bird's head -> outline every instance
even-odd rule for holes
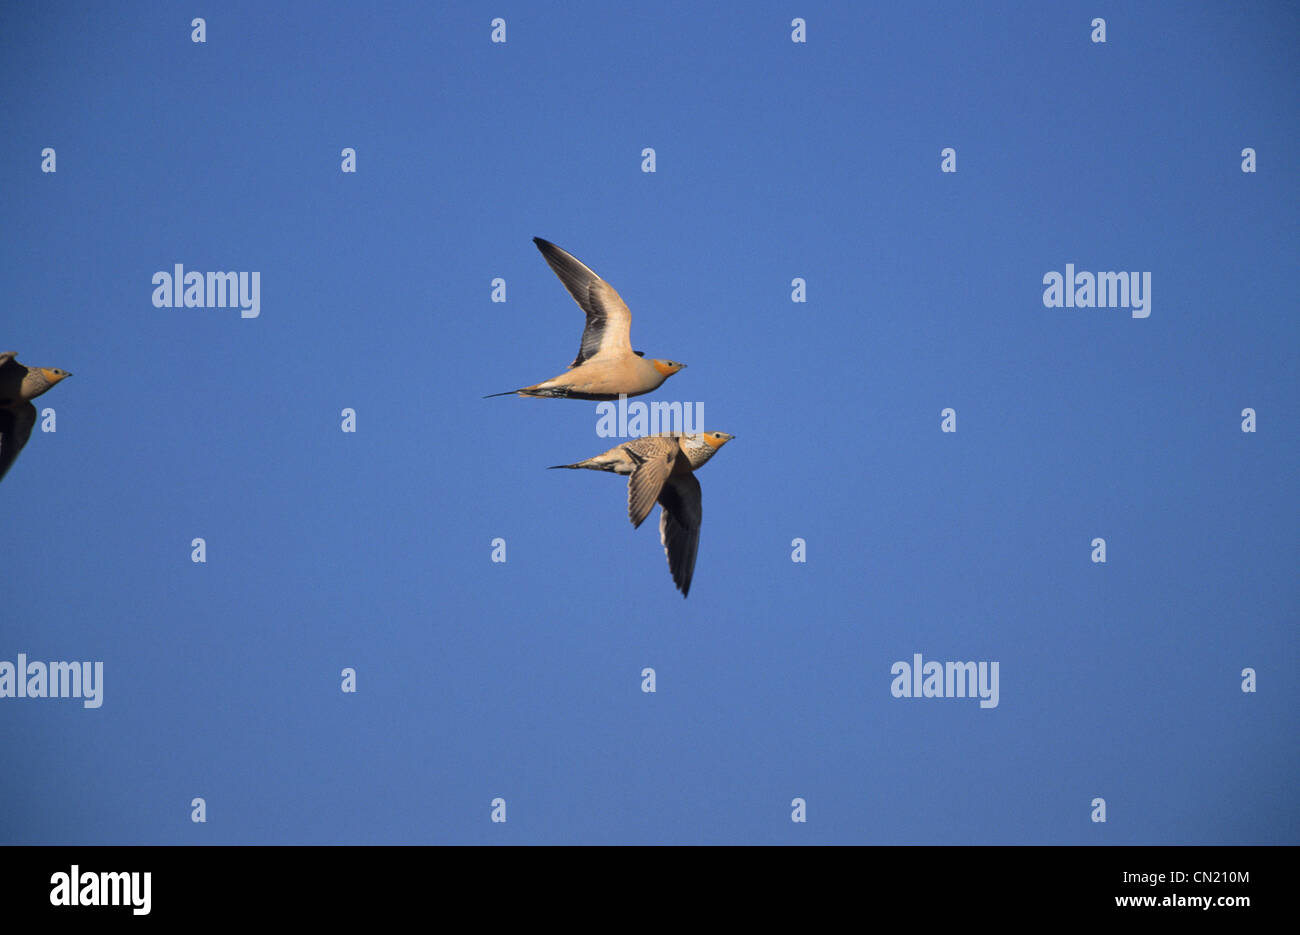
[[[680,444],[688,459],[692,470],[698,470],[728,441],[735,437],[725,432],[704,432],[681,436]]]
[[[661,359],[653,359],[649,362],[655,367],[658,372],[666,378],[678,372],[686,367],[684,363]]]
[[[38,369],[49,384],[53,385],[72,375],[71,373],[58,368],[45,368],[43,367]]]

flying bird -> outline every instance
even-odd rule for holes
[[[642,353],[633,350],[630,341],[631,312],[613,287],[569,253],[548,241],[535,237],[534,241],[549,265],[586,315],[586,322],[577,356],[566,372],[543,382],[503,393],[489,394],[486,398],[516,394],[521,396],[571,398],[590,400],[616,400],[621,395],[632,397],[652,391],[687,365],[666,359],[646,359]]]
[[[16,361],[16,351],[0,352],[0,479],[2,479],[28,440],[36,420],[37,411],[30,401],[44,393],[71,374],[58,368],[27,367]]]
[[[602,470],[628,476],[628,514],[634,528],[640,527],[657,502],[661,505],[660,534],[673,580],[685,598],[688,594],[696,561],[702,516],[701,487],[694,473],[734,436],[723,431],[692,434],[667,433],[636,438],[586,460],[553,468]]]

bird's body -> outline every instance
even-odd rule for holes
[[[661,507],[660,534],[674,582],[686,597],[689,592],[697,553],[702,513],[701,487],[694,474],[719,448],[735,436],[720,431],[691,434],[668,433],[632,439],[591,458],[571,464],[553,466],[559,468],[601,470],[629,476],[628,495],[629,520],[638,528],[658,502]]]
[[[56,368],[27,367],[16,361],[16,351],[0,352],[0,479],[2,479],[28,440],[36,420],[36,410],[31,401],[71,374]]]
[[[492,396],[511,395],[606,400],[635,396],[652,391],[686,365],[673,361],[647,358],[632,349],[630,341],[631,311],[611,286],[569,253],[541,238],[533,239],[550,266],[586,315],[586,322],[578,355],[567,371],[543,382]]]

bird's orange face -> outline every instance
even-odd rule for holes
[[[39,368],[41,373],[51,385],[55,384],[72,375],[68,372],[57,368]]]
[[[728,441],[736,436],[722,432],[708,432],[703,434],[703,438],[704,442],[714,449],[718,449]]]
[[[685,368],[685,364],[673,361],[660,359],[652,359],[651,363],[664,378],[672,375]]]

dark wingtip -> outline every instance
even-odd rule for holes
[[[519,391],[508,391],[500,393],[493,394],[489,394],[482,397],[484,399],[516,394]]]

